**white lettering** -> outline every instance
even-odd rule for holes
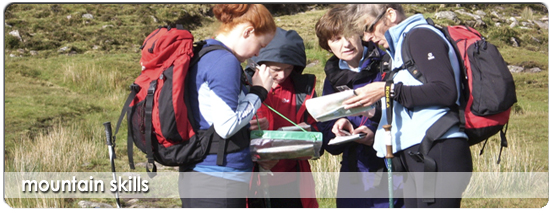
[[[111,187],[110,191],[113,192],[117,191],[117,189],[116,180],[111,180],[110,184],[111,186]]]
[[[39,186],[40,191],[45,192],[47,192],[49,189],[49,183],[45,180],[41,180],[39,183],[38,188]],[[44,186],[45,184],[45,188]]]
[[[142,191],[145,192],[147,192],[149,188],[148,187],[148,181],[146,180],[145,180],[141,181],[141,183],[143,188]]]
[[[28,185],[28,191],[31,192],[32,192],[33,186],[35,191],[36,191],[37,183],[35,180],[29,181],[31,180],[23,180],[22,183],[22,192],[26,192],[27,190],[25,189],[25,185]]]

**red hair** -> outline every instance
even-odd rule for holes
[[[266,7],[261,4],[218,4],[213,7],[213,12],[216,18],[222,23],[220,28],[217,32],[224,33],[228,32],[236,26],[242,23],[249,22],[254,27],[254,31],[256,35],[262,35],[276,32],[276,25],[273,18],[271,14]]]

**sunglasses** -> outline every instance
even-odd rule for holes
[[[368,33],[372,33],[374,27],[385,14],[387,10],[384,10],[383,13],[379,14],[374,21],[374,22],[369,25],[365,25],[364,32]]]

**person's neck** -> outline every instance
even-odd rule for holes
[[[237,43],[235,39],[237,39],[230,36],[230,32],[229,35],[224,34],[220,34],[215,37],[216,40],[222,43],[228,48],[232,51],[232,52],[237,58],[241,63],[244,62],[245,59],[238,56],[238,55],[235,51],[235,46]]]
[[[219,34],[214,38],[217,40],[220,42],[221,42],[230,49],[233,50],[233,45],[231,39],[228,35],[224,34]]]
[[[245,23],[241,23],[234,27],[234,28],[227,32],[222,32],[218,33],[215,39],[221,42],[226,46],[234,52],[235,46],[240,39],[243,31],[249,24]]]

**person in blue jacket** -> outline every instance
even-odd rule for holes
[[[260,49],[268,45],[274,37],[276,30],[276,25],[270,13],[262,4],[218,4],[213,7],[214,16],[222,23],[214,39],[206,39],[205,47],[216,45],[223,47],[227,50],[214,50],[204,55],[197,64],[189,69],[187,82],[190,109],[200,130],[205,131],[210,137],[201,139],[201,145],[218,152],[206,156],[201,162],[188,166],[180,166],[179,190],[182,202],[182,207],[215,208],[246,208],[246,196],[251,175],[253,164],[249,148],[249,123],[256,112],[261,106],[273,84],[273,78],[267,70],[266,66],[262,65],[252,79],[251,86],[248,91],[246,78],[241,65],[247,59],[258,55]]]
[[[353,29],[364,33],[363,40],[373,42],[384,47],[392,59],[391,70],[396,70],[392,81],[373,83],[355,90],[357,95],[343,102],[351,107],[372,105],[381,99],[383,105],[387,99],[393,100],[392,111],[387,112],[386,106],[382,106],[372,117],[380,119],[374,143],[374,147],[379,157],[384,157],[387,151],[385,145],[387,140],[391,141],[394,155],[393,162],[403,165],[403,171],[407,172],[404,188],[405,207],[460,207],[461,197],[469,182],[472,169],[472,158],[467,141],[468,137],[460,128],[458,123],[451,126],[439,139],[434,141],[427,153],[419,152],[422,141],[431,126],[448,113],[455,112],[457,116],[460,97],[459,61],[452,46],[446,39],[441,31],[430,25],[420,13],[407,18],[400,4],[355,4],[347,6]],[[408,69],[399,69],[403,64],[402,49],[405,37],[409,43],[409,51],[417,69],[425,79],[425,83],[418,81]],[[381,126],[389,123],[387,113],[392,117],[390,134],[385,134]],[[425,181],[429,175],[422,172],[437,172],[437,176]],[[447,174],[438,172],[462,172]]]
[[[374,136],[378,123],[365,116],[349,116],[341,119],[317,123],[319,128],[323,133],[324,137],[323,148],[332,155],[342,154],[342,158],[336,203],[338,208],[380,208],[389,207],[387,178],[383,176],[386,171],[384,159],[377,157],[375,151],[372,147]],[[315,29],[321,47],[334,55],[326,62],[325,67],[326,78],[324,82],[323,95],[327,95],[340,91],[341,88],[356,89],[376,81],[381,81],[380,65],[385,52],[381,50],[374,44],[370,42],[362,42],[360,34],[345,34],[345,28],[348,22],[343,6],[330,9],[316,24]],[[352,142],[336,145],[327,145],[328,141],[337,136],[344,136],[343,130],[353,134],[363,133],[367,135],[363,138]],[[394,198],[394,207],[403,207],[402,199]],[[400,182],[397,177],[395,181],[395,193],[401,191]]]

